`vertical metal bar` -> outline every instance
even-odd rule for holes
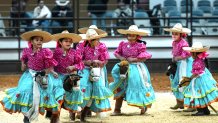
[[[18,60],[19,60],[21,56],[20,57],[21,48],[21,44],[20,46],[21,41],[20,36],[20,28],[21,18],[20,20],[21,16],[21,0],[18,0],[19,3],[18,4],[19,8],[18,6],[18,19],[19,17],[17,25],[16,24],[17,27],[16,28],[18,43]]]
[[[191,7],[190,10],[190,23],[191,21],[190,25],[191,31],[192,29],[192,11],[193,11],[192,7],[193,3],[192,5],[192,0],[191,0],[190,7]],[[193,35],[192,34],[194,33],[191,32],[190,45],[191,46],[193,42],[192,43],[192,39]]]
[[[189,8],[188,1],[190,0],[186,0],[186,5],[185,3],[186,7],[186,27],[188,27],[188,21],[189,23],[188,16],[188,12],[189,14],[188,10]]]
[[[77,16],[76,20],[77,24],[76,27],[77,25],[76,31],[77,34],[78,32],[77,28],[78,29],[79,27],[80,29],[79,20],[80,15],[79,17],[80,14],[80,0],[77,0],[77,6],[75,7],[77,10]]]
[[[134,6],[133,1],[129,1],[132,3],[130,3],[132,8],[132,17],[131,20],[133,24],[134,22]],[[128,26],[129,26],[129,25],[128,24]],[[126,28],[126,27],[125,26],[125,28]],[[127,26],[127,28],[128,28],[128,27]]]
[[[73,32],[75,32],[75,10],[76,12],[75,4],[75,0],[71,0],[71,5],[73,17],[72,18],[73,26],[72,29],[73,27]]]

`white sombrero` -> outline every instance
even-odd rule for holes
[[[86,32],[86,34],[79,34],[82,38],[84,40],[89,40],[102,38],[107,36],[107,33],[98,34],[96,30],[94,29],[88,29]]]
[[[65,6],[71,1],[67,0],[57,0],[55,1],[58,6]]]
[[[209,50],[210,46],[203,46],[201,42],[194,42],[192,46],[193,47],[183,47],[183,50],[191,52],[203,52]]]
[[[28,41],[30,41],[30,38],[34,36],[39,36],[43,38],[43,41],[41,42],[45,43],[48,42],[52,40],[52,35],[49,33],[45,31],[42,31],[38,29],[34,29],[36,30],[26,32],[20,35],[22,36],[20,36],[23,40]]]
[[[83,34],[86,34],[87,30],[90,29],[94,29],[98,34],[102,34],[106,33],[106,32],[100,29],[98,29],[96,25],[91,25],[90,27],[86,27],[78,29],[79,32]]]
[[[61,33],[55,34],[54,33],[53,38],[56,42],[57,41],[62,38],[68,38],[72,39],[73,44],[74,43],[78,43],[81,39],[82,41],[82,37],[77,34],[73,33],[70,33],[66,30]]]
[[[191,30],[187,28],[183,28],[182,25],[183,24],[178,23],[174,25],[173,28],[164,28],[165,31],[172,32],[184,33],[188,34],[191,33]]]
[[[142,36],[145,36],[149,34],[149,32],[145,30],[138,29],[138,26],[136,25],[131,25],[127,30],[123,29],[118,29],[117,31],[121,34],[134,34]]]

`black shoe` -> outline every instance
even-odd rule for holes
[[[75,113],[71,112],[69,112],[69,116],[70,120],[75,121],[76,117],[75,119]]]
[[[141,111],[140,115],[146,114],[144,113],[147,111],[147,107],[145,107],[141,109]]]
[[[91,110],[88,110],[87,113],[87,117],[91,117],[92,115],[92,114]]]
[[[206,114],[203,112],[197,112],[196,114],[192,114],[192,116],[204,116]]]
[[[46,113],[45,118],[50,119],[51,119],[52,115],[52,112],[50,111],[46,111]]]
[[[204,108],[203,109],[205,115],[210,115],[210,111],[209,111],[208,107],[206,107]]]
[[[29,119],[27,118],[29,117],[24,116],[23,122],[26,123],[30,123]]]
[[[82,122],[86,122],[85,118],[87,114],[88,110],[91,110],[89,109],[91,108],[86,106],[81,112],[80,121]]]
[[[55,115],[53,114],[51,118],[51,119],[50,123],[60,123],[59,115]]]

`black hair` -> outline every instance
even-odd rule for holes
[[[33,36],[31,37],[30,38],[31,41],[36,37],[38,36]]]
[[[61,38],[59,40],[60,42],[64,41],[62,40],[66,38]]]
[[[73,45],[72,49],[76,49],[76,45],[78,44],[73,43]],[[61,42],[66,38],[60,38],[59,41]]]
[[[136,42],[145,44],[146,46],[147,42],[140,39],[137,39],[139,38],[137,37],[141,35],[138,35],[137,36]],[[128,34],[127,35],[128,37]]]
[[[137,42],[142,43],[146,45],[148,43],[145,41],[137,39]]]
[[[88,41],[89,40],[85,40],[85,44],[84,47],[87,47],[85,46],[90,45]]]

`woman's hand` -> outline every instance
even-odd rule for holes
[[[128,57],[127,60],[129,62],[137,62],[138,59],[136,58]]]
[[[91,12],[89,12],[87,13],[88,17],[91,17]]]
[[[93,60],[94,65],[95,64],[99,64],[98,65],[102,63],[100,60]]]
[[[84,63],[85,65],[90,66],[92,62],[91,60],[85,60]]]
[[[173,57],[172,61],[175,62],[176,62],[183,59],[181,56],[175,56],[177,57]]]
[[[66,69],[68,73],[71,73],[75,68],[75,66],[68,66]]]
[[[53,71],[52,70],[52,75],[53,73],[54,78],[58,78],[58,73]]]
[[[115,53],[115,57],[121,60],[122,62],[122,60],[126,60],[126,58],[121,56],[122,55],[116,54]]]
[[[120,59],[121,61],[126,60],[128,60],[124,57],[120,57]]]
[[[200,75],[195,74],[191,74],[193,75],[189,78],[192,80],[194,78],[196,78]]]
[[[103,61],[97,60],[93,60],[93,64],[98,64],[96,65],[102,68],[104,66],[105,62]]]
[[[27,69],[27,65],[24,63],[22,63],[21,66],[21,70],[24,71]]]

